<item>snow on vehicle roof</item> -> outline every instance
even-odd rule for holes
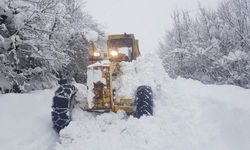
[[[95,67],[104,66],[109,66],[110,65],[110,61],[108,60],[101,60],[103,61],[99,61],[95,63],[88,66],[89,69],[91,69]]]

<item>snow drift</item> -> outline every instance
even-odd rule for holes
[[[88,113],[76,108],[73,113],[73,120],[68,127],[61,131],[59,139],[52,130],[50,120],[50,107],[53,94],[53,90],[38,91],[33,93],[21,95],[16,94],[0,95],[0,119],[1,117],[0,132],[0,149],[19,149],[24,150],[28,149],[59,150],[81,150],[85,149],[94,150],[104,149],[113,150],[113,149],[130,150],[198,150],[202,149],[209,150],[213,149],[228,150],[248,150],[250,147],[250,118],[250,90],[248,90],[234,86],[228,86],[204,85],[197,81],[190,80],[179,78],[176,80],[170,79],[164,70],[159,59],[155,55],[129,63],[122,63],[121,68],[123,73],[117,81],[121,85],[130,85],[123,88],[117,87],[122,96],[133,96],[133,92],[136,87],[140,85],[148,85],[152,87],[154,94],[154,116],[137,119],[131,116],[126,116],[123,112],[99,114]],[[81,95],[82,97],[86,90],[83,86]]]
[[[121,74],[115,84],[117,91],[118,97],[133,97],[137,87],[141,85],[148,85],[152,87],[154,93],[155,113],[153,117],[144,117],[140,119],[136,119],[131,116],[126,116],[124,112],[103,114],[89,114],[76,109],[73,116],[73,120],[67,128],[61,132],[60,141],[56,146],[56,150],[92,149],[96,150],[101,149],[147,150],[153,149],[158,150],[168,149],[181,150],[219,149],[223,150],[246,149],[250,147],[246,139],[250,138],[250,131],[247,129],[250,123],[247,118],[250,114],[250,103],[248,99],[250,96],[250,91],[232,86],[220,86],[204,85],[197,81],[181,79],[173,80],[168,77],[163,68],[159,59],[152,55],[141,60],[130,62],[125,62],[121,64]]]
[[[51,127],[52,127],[51,119],[50,115],[51,107],[52,102],[51,99],[53,95],[53,90],[45,90],[41,91],[38,91],[27,94],[10,94],[0,95],[0,150],[51,150],[54,146],[56,141],[58,141],[58,137]]]

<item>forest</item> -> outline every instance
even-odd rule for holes
[[[0,93],[23,93],[35,90],[51,88],[55,86],[59,80],[64,79],[73,80],[79,83],[86,83],[86,68],[89,63],[88,59],[90,40],[90,35],[96,34],[96,44],[103,44],[106,34],[99,26],[88,12],[84,10],[84,2],[75,0],[1,0],[0,7]],[[157,52],[162,60],[164,68],[171,78],[183,77],[198,80],[206,84],[227,84],[236,85],[245,88],[250,88],[250,0],[227,0],[220,3],[217,9],[207,9],[200,5],[196,14],[192,14],[188,11],[184,10],[173,12],[172,16],[173,28],[167,30],[163,40],[161,40]]]
[[[56,85],[58,80],[65,78],[69,79],[73,79],[77,82],[82,83],[86,82],[86,69],[88,57],[88,49],[89,45],[88,34],[96,33],[97,41],[102,41],[104,37],[104,32],[99,29],[97,23],[95,23],[90,15],[82,9],[82,4],[75,0],[7,0],[1,0],[0,5],[0,86],[0,90],[3,93],[13,92],[17,93],[22,92],[28,92],[34,90],[50,88]]]
[[[174,23],[172,29],[167,31],[164,39],[160,44],[160,48],[159,52],[162,59],[164,67],[171,78],[177,78],[178,76],[198,80],[206,84],[227,84],[236,85],[245,88],[250,88],[250,11],[250,0],[228,0],[220,3],[216,10],[212,10],[204,9],[201,5],[198,10],[199,14],[194,17],[186,10],[173,12],[172,18]]]

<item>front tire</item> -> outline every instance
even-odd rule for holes
[[[136,103],[136,108],[135,117],[139,118],[144,115],[147,116],[152,116],[153,114],[153,94],[152,90],[150,86],[141,86],[137,88],[136,95],[136,99],[135,97]]]
[[[66,84],[62,85],[56,90],[55,95],[53,98],[52,111],[51,113],[52,117],[53,129],[54,127],[55,131],[59,133],[61,129],[62,129],[68,125],[70,123],[71,119],[71,112],[74,106],[74,97],[77,91],[76,87],[72,85],[69,85]]]

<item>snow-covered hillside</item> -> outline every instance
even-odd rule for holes
[[[9,94],[0,96],[0,149],[17,150],[32,150],[36,149],[45,150],[98,150],[102,149],[111,150],[115,149],[128,150],[198,150],[202,149],[209,150],[250,150],[250,90],[245,89],[233,86],[227,86],[205,85],[197,81],[190,80],[179,78],[175,80],[169,78],[160,64],[160,60],[153,56],[149,56],[136,62],[128,63],[123,63],[121,68],[124,74],[120,78],[119,83],[124,85],[129,83],[130,87],[125,90],[120,88],[120,91],[128,96],[137,85],[146,84],[151,86],[154,92],[155,112],[154,116],[137,119],[131,116],[127,116],[122,112],[117,113],[95,114],[83,112],[79,109],[75,109],[73,115],[73,120],[68,127],[61,131],[59,139],[52,129],[50,120],[51,102],[53,94],[53,90],[38,91],[27,94]]]

